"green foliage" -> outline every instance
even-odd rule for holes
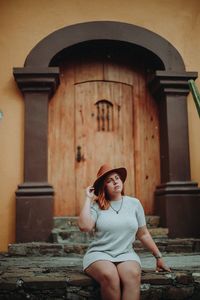
[[[196,85],[194,81],[195,80],[189,80],[188,82],[190,90],[192,94],[197,110],[199,117],[200,119],[200,94]]]

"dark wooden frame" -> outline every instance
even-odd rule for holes
[[[52,226],[53,214],[53,187],[48,184],[47,171],[48,165],[47,161],[48,151],[48,102],[59,84],[59,70],[57,66],[52,67],[54,58],[66,49],[83,43],[95,41],[112,41],[129,44],[133,48],[138,47],[147,51],[152,59],[156,57],[161,64],[155,71],[149,87],[158,102],[160,117],[160,131],[161,185],[155,190],[156,211],[161,217],[161,225],[169,227],[170,237],[181,236],[195,236],[199,234],[200,223],[198,213],[200,206],[200,191],[196,183],[191,181],[190,170],[188,128],[187,105],[187,96],[189,92],[188,80],[197,78],[197,72],[186,72],[183,60],[177,50],[167,41],[160,36],[148,30],[134,25],[117,22],[103,21],[97,21],[73,25],[57,30],[42,40],[32,49],[25,62],[24,68],[14,68],[14,76],[17,83],[24,96],[25,102],[25,135],[24,158],[24,182],[18,188],[16,195],[16,213],[17,217],[16,230],[16,242],[39,241],[45,241],[49,238]]]

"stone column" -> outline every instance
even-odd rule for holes
[[[160,118],[160,150],[161,172],[161,184],[156,189],[155,193],[156,213],[161,216],[161,226],[169,227],[169,237],[194,237],[199,236],[200,220],[199,216],[200,206],[200,190],[196,182],[191,181],[190,170],[189,145],[188,128],[187,103],[187,96],[189,92],[188,80],[197,78],[197,73],[193,72],[188,72],[178,73],[162,71],[157,71],[153,79],[150,83],[150,88],[158,102]]]
[[[14,76],[19,88],[24,95],[25,107],[24,149],[24,182],[18,186],[16,193],[16,242],[48,241],[51,232],[53,220],[53,187],[48,182],[48,102],[55,91],[59,83],[59,72],[58,68],[14,68]]]

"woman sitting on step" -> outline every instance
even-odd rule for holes
[[[90,231],[95,227],[96,235],[94,241],[92,241],[83,259],[83,268],[86,273],[97,281],[101,287],[101,295],[103,300],[138,300],[140,296],[141,266],[140,258],[135,252],[132,245],[136,236],[152,253],[156,257],[157,271],[171,271],[164,262],[161,254],[150,234],[146,226],[146,222],[143,208],[139,200],[125,195],[123,186],[127,176],[127,170],[123,167],[114,169],[104,164],[99,170],[94,184],[86,189],[86,199],[78,220],[78,224],[81,231]]]

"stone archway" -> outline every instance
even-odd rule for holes
[[[48,239],[52,227],[53,211],[53,188],[47,183],[47,155],[48,145],[47,140],[48,120],[48,102],[59,84],[59,70],[57,66],[52,67],[52,63],[56,55],[68,48],[85,42],[100,41],[114,41],[120,43],[128,43],[132,48],[139,47],[146,50],[150,56],[155,57],[160,62],[149,85],[151,90],[158,102],[160,114],[161,146],[160,150],[161,166],[161,185],[157,187],[155,194],[157,205],[157,212],[160,214],[163,226],[168,226],[171,236],[197,236],[199,223],[198,216],[190,219],[190,215],[198,210],[200,192],[195,182],[191,182],[190,172],[187,109],[188,79],[198,77],[196,72],[186,72],[183,60],[177,50],[167,41],[160,36],[148,30],[134,25],[117,22],[111,22],[97,21],[68,26],[52,33],[37,44],[31,51],[26,59],[24,68],[14,68],[15,79],[24,96],[25,104],[25,137],[24,160],[24,182],[18,188],[16,193],[17,209],[17,242],[36,241],[44,241]],[[185,217],[184,222],[180,222],[183,214]]]

